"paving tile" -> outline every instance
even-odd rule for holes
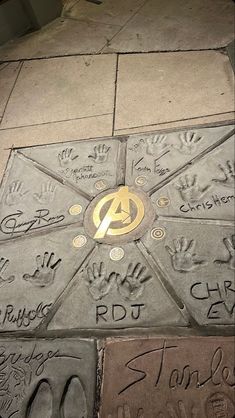
[[[103,25],[102,23],[87,21],[80,21],[69,19],[59,18],[46,26],[39,31],[25,36],[16,40],[11,41],[0,48],[0,56],[2,61],[36,58],[81,54],[89,54],[98,53],[117,32],[117,26],[107,25]]]
[[[234,144],[234,135],[221,144],[218,142],[217,146],[210,152],[203,156],[200,160],[190,164],[184,171],[177,175],[165,186],[151,195],[152,201],[156,203],[160,198],[160,196],[165,196],[169,202],[173,202],[173,204],[169,204],[167,208],[156,208],[158,215],[167,216],[176,216],[193,218],[233,220],[234,216]],[[181,152],[185,152],[183,148]]]
[[[127,129],[114,130],[114,135],[128,135],[136,133],[143,133],[147,132],[156,131],[167,130],[167,129],[171,130],[175,128],[189,128],[196,124],[201,127],[218,123],[233,123],[235,115],[234,111],[233,112],[225,113],[220,115],[206,116],[200,118],[193,119],[189,119],[178,121],[174,121],[166,123],[147,125],[148,126],[135,127]]]
[[[200,418],[224,417],[234,418],[235,406],[232,377],[234,364],[233,345],[234,341],[233,337],[192,337],[186,338],[160,337],[158,338],[123,340],[108,340],[105,351],[104,364],[104,378],[102,392],[101,418],[171,418],[175,417]]]
[[[80,0],[79,2],[75,3],[75,5],[69,8],[68,12],[64,14],[65,16],[92,21],[100,22],[107,24],[116,25],[123,26],[139,9],[145,2],[145,0],[121,0],[117,2],[116,0],[104,0],[100,5],[89,2],[85,0]]]
[[[1,394],[0,413],[2,417],[28,418],[39,418],[43,416],[47,418],[70,417],[75,417],[78,412],[87,418],[93,418],[96,378],[96,350],[94,340],[65,339],[47,340],[34,340],[28,341],[3,339],[1,343],[1,360],[0,364],[1,374]]]
[[[228,57],[218,52],[211,51],[201,52],[190,52],[165,54],[125,55],[120,57],[119,62],[115,130],[125,129],[154,124],[160,124],[221,113],[234,112],[233,83],[233,74]]]
[[[42,123],[71,120],[89,116],[97,116],[113,112],[114,88],[116,65],[116,57],[114,56],[78,57],[69,57],[65,58],[25,62],[10,100],[1,124],[1,128],[7,128],[34,125]]]
[[[234,267],[234,235],[231,223],[233,212],[234,165],[232,127],[224,126],[199,129],[196,125],[192,130],[172,133],[136,135],[132,137],[102,138],[86,141],[77,141],[18,149],[13,152],[1,189],[0,227],[1,251],[0,257],[2,322],[2,331],[24,328],[24,321],[32,317],[31,311],[36,310],[38,316],[25,327],[31,329],[39,326],[50,331],[72,329],[102,331],[106,334],[124,328],[128,333],[139,328],[145,333],[162,326],[185,326],[197,323],[204,327],[231,325],[234,312],[232,278]],[[138,157],[141,170],[131,173],[130,168]],[[214,239],[217,245],[211,246]],[[153,166],[156,170],[153,176]]]
[[[0,89],[1,93],[0,98],[0,116],[2,116],[4,112],[8,99],[10,95],[16,79],[21,66],[20,63],[8,63],[4,64],[0,64]]]
[[[97,183],[101,181],[104,183],[104,189],[110,189],[116,185],[118,173],[116,165],[110,162],[119,160],[120,148],[120,142],[110,138],[105,140],[92,141],[90,145],[85,141],[74,141],[59,145],[58,144],[46,146],[42,146],[37,148],[25,148],[21,151],[23,155],[40,164],[45,168],[50,170],[62,179],[76,188],[89,196],[94,196],[101,192],[97,187]]]
[[[128,140],[127,151],[126,176],[126,183],[129,185],[138,184],[140,176],[143,182],[142,189],[148,191],[162,184],[167,178],[172,176],[175,171],[186,166],[199,156],[203,154],[213,146],[221,143],[221,139],[229,135],[233,130],[233,125],[182,131],[159,134],[153,133],[139,134],[130,136]],[[200,163],[201,170],[195,168],[202,178],[205,173],[202,169],[207,170],[207,166],[203,165],[204,160]],[[231,138],[228,154],[233,152],[232,140]],[[176,202],[178,196],[175,195],[170,197],[172,202]],[[162,193],[162,190],[169,189],[169,184],[158,193]],[[175,213],[166,212],[167,214],[175,215]],[[170,195],[170,190],[167,194]]]
[[[220,0],[209,0],[205,2],[202,0],[195,2],[191,0],[186,2],[182,0],[176,2],[172,0],[163,3],[161,0],[149,0],[131,20],[127,24],[123,29],[109,44],[105,51],[133,52],[146,51],[167,51],[217,48],[226,46],[234,38],[233,17],[234,10],[232,1]]]
[[[1,278],[1,302],[0,331],[26,331],[35,329],[47,318],[56,300],[81,267],[84,259],[86,258],[94,246],[92,241],[87,238],[82,248],[75,247],[73,243],[76,237],[84,237],[84,229],[77,225],[65,228],[58,228],[58,231],[53,230],[48,234],[48,228],[41,229],[40,234],[26,232],[25,236],[21,238],[5,241],[4,246],[1,242],[0,258]],[[11,224],[19,225],[17,221],[18,212],[14,211],[11,218]],[[47,217],[44,215],[44,220],[40,219],[36,222],[41,224],[45,222]],[[5,231],[2,221],[1,229]],[[9,231],[10,223],[8,223],[8,233]]]
[[[157,273],[152,270],[148,262],[135,245],[134,243],[120,245],[121,249],[125,254],[120,263],[111,259],[114,246],[102,245],[101,249],[94,252],[84,267],[80,280],[55,315],[48,328],[49,330],[82,328],[83,329],[106,329],[106,331],[113,329],[149,327],[173,325],[186,326],[187,323],[179,309],[162,285]],[[138,279],[143,280],[143,284],[132,288],[127,285],[128,280],[135,280],[135,273],[139,271],[140,275]],[[106,288],[96,284],[96,270],[101,279],[102,275],[108,278]]]
[[[43,170],[43,167],[36,167],[33,161],[25,158],[19,153],[14,153],[10,161],[7,172],[2,185],[0,207],[1,219],[5,219],[0,228],[0,241],[8,239],[14,236],[21,236],[36,230],[41,230],[55,228],[69,224],[81,222],[84,216],[85,211],[90,201],[82,195],[77,190],[67,187],[61,182],[59,178],[54,178],[47,174],[47,170]],[[81,210],[76,216],[70,215],[69,208],[77,204],[81,205]],[[12,219],[13,213],[18,219],[18,223],[22,223],[18,228],[14,228]]]

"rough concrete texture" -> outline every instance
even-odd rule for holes
[[[218,51],[191,51],[187,52],[150,54],[127,54],[119,56],[115,125],[115,129],[117,133],[121,130],[120,134],[129,128],[142,128],[147,125],[166,125],[171,122],[179,123],[182,127],[187,119],[195,118],[193,125],[197,124],[196,118],[215,116],[234,111],[234,74],[228,56]]]
[[[5,60],[60,56],[74,54],[108,52],[139,52],[212,49],[224,47],[234,39],[234,26],[233,21],[234,5],[232,0],[186,0],[169,0],[165,2],[158,0],[108,0],[98,1],[74,0],[66,3],[62,16],[42,29],[42,31],[33,33],[4,45],[0,50],[0,56]]]
[[[234,292],[232,283],[234,270],[234,237],[232,223],[234,211],[234,165],[232,125],[223,126],[160,134],[149,134],[89,141],[77,141],[59,144],[17,149],[13,152],[1,187],[0,226],[1,256],[1,327],[3,331],[42,329],[59,330],[64,329],[103,330],[107,333],[114,329],[153,328],[161,326],[186,326],[190,323],[197,323],[204,326],[232,325]],[[209,245],[215,239],[216,245]]]
[[[233,368],[234,364],[233,338],[212,338],[171,338],[138,339],[126,340],[119,341],[109,340],[106,345],[104,365],[103,400],[101,418],[197,418],[215,418],[220,417],[233,418],[235,413]]]
[[[13,340],[5,339],[0,341],[1,347],[1,359],[0,363],[1,377],[1,392],[0,411],[1,417],[28,418],[57,418],[62,417],[67,418],[72,417],[94,418],[93,414],[96,380],[96,346],[94,340],[63,339],[49,340]]]

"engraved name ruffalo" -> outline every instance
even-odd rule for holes
[[[0,308],[0,326],[4,327],[7,325],[13,325],[20,329],[23,328],[28,328],[33,322],[40,321],[47,316],[49,311],[52,306],[52,303],[48,303],[40,302],[35,308],[31,308],[27,306],[24,306],[20,308],[16,308],[13,304],[9,304],[4,308]]]
[[[18,210],[14,213],[6,216],[0,223],[0,231],[5,234],[13,236],[13,235],[21,233],[26,233],[30,231],[33,231],[57,224],[61,222],[65,219],[65,215],[51,216],[49,209],[40,209],[35,211],[35,213],[32,218],[27,220],[23,222],[21,220],[24,214],[21,210]]]
[[[212,351],[210,358],[207,364],[207,368],[200,369],[200,364],[196,368],[190,365],[190,359],[182,363],[181,367],[166,367],[167,360],[172,356],[177,357],[177,353],[183,349],[177,345],[172,345],[168,341],[164,340],[161,346],[144,352],[132,358],[126,362],[125,367],[129,370],[130,374],[129,383],[120,389],[118,395],[120,395],[142,382],[144,382],[154,389],[160,389],[164,390],[169,389],[175,392],[178,390],[191,391],[189,389],[204,390],[205,386],[209,385],[215,388],[226,387],[231,389],[235,387],[235,371],[232,366],[225,361],[225,354],[223,348],[219,346]],[[144,369],[143,364],[148,358],[151,358],[151,366],[152,373]],[[133,380],[130,379],[133,375]],[[154,381],[152,376],[155,376]]]

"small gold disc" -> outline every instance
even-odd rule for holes
[[[154,239],[159,240],[163,239],[165,235],[165,230],[162,228],[158,228],[160,227],[152,229],[151,233],[151,237]]]
[[[84,246],[85,244],[86,246],[87,240],[86,236],[82,235],[79,235],[77,236],[73,239],[73,246],[76,248],[80,248]]]
[[[143,186],[147,184],[147,178],[143,176],[138,176],[135,180],[136,185],[141,186]]]
[[[125,254],[124,250],[120,247],[114,247],[110,252],[110,259],[114,261],[118,261],[122,260]]]
[[[77,204],[78,205],[74,205],[69,208],[69,214],[73,216],[81,214],[82,210],[83,209],[81,205]]]
[[[170,202],[170,199],[167,197],[161,196],[163,197],[160,197],[157,201],[157,206],[161,208],[169,206]]]
[[[108,185],[104,180],[100,180],[96,182],[95,185],[96,190],[100,191],[105,190],[108,186]]]

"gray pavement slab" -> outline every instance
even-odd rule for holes
[[[27,418],[47,418],[70,417],[81,416],[85,418],[93,418],[96,381],[96,348],[94,340],[67,339],[45,340],[12,340],[2,339],[0,353],[1,389],[0,412],[1,417]]]
[[[73,185],[78,189],[90,196],[96,195],[102,191],[114,187],[117,183],[117,178],[120,155],[120,141],[109,139],[102,139],[94,141],[76,141],[59,144],[27,148],[21,150],[22,154],[39,163],[69,183]]]
[[[0,268],[1,304],[0,329],[4,331],[46,329],[51,330],[103,330],[107,334],[113,330],[142,328],[143,332],[161,326],[176,326],[185,327],[189,324],[206,327],[232,325],[234,316],[234,253],[235,237],[232,221],[234,214],[234,138],[232,134],[232,125],[199,129],[195,127],[187,131],[155,133],[113,138],[102,138],[86,141],[78,141],[13,150],[1,189],[0,220]],[[141,169],[133,171],[134,162],[139,160]],[[156,173],[152,167],[162,164]]]

